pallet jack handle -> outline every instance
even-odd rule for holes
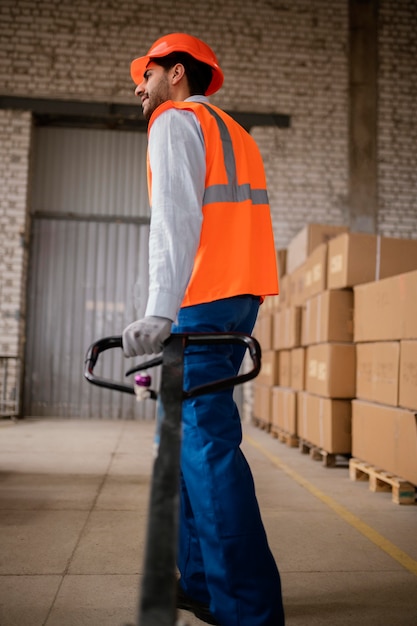
[[[178,536],[179,490],[182,405],[183,400],[232,387],[256,377],[261,367],[261,349],[256,339],[243,333],[174,333],[166,341],[161,355],[131,368],[126,375],[162,364],[160,399],[165,414],[161,426],[161,438],[158,455],[155,460],[152,477],[146,542],[145,546],[144,569],[138,612],[138,625],[143,626],[185,626],[177,620],[176,599],[176,548]],[[201,385],[185,391],[183,387],[184,352],[188,346],[200,346],[210,344],[237,344],[249,351],[253,367],[249,372]],[[94,375],[94,368],[101,353],[112,348],[122,348],[122,336],[114,336],[101,339],[91,345],[87,352],[84,373],[88,381],[96,385],[131,394],[135,393],[133,385],[118,383]],[[153,393],[152,399],[158,397]]]
[[[261,369],[261,349],[257,340],[253,337],[243,333],[231,332],[229,333],[179,333],[174,336],[183,340],[183,347],[194,346],[228,344],[238,344],[248,350],[252,363],[252,369],[248,372],[232,377],[218,380],[192,388],[187,391],[183,390],[183,400],[196,396],[221,390],[244,383],[256,377]],[[86,355],[84,376],[90,383],[102,387],[131,394],[135,393],[134,386],[109,380],[98,376],[94,373],[94,369],[101,353],[113,348],[122,348],[122,336],[110,336],[101,339],[90,345]],[[148,369],[162,364],[163,360],[162,355],[137,365],[126,372],[126,376],[142,370]],[[172,340],[172,336],[164,344],[165,348]]]

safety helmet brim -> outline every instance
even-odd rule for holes
[[[172,33],[161,38],[152,45],[147,54],[132,61],[130,69],[132,78],[135,84],[139,84],[143,81],[144,74],[148,65],[152,60],[164,57],[174,52],[185,52],[189,54],[194,58],[210,66],[212,70],[212,80],[204,95],[212,95],[220,89],[224,80],[224,76],[214,53],[208,45],[193,36],[181,33]]]

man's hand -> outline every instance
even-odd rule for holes
[[[156,354],[162,351],[163,343],[171,334],[172,320],[164,317],[152,316],[148,316],[132,323],[124,329],[122,338],[123,350],[126,357],[139,356],[145,354]]]

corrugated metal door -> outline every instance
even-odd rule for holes
[[[133,396],[94,387],[86,382],[83,376],[84,360],[87,348],[95,340],[105,336],[121,334],[124,326],[143,313],[147,291],[147,244],[149,225],[149,210],[146,185],[146,136],[139,132],[46,127],[35,129],[34,174],[33,178],[31,262],[29,270],[24,396],[24,414],[28,416],[127,418],[154,416],[154,407],[151,401],[138,404]],[[115,380],[125,380],[124,373],[133,363],[124,359],[121,350],[111,350],[103,355],[98,373]]]

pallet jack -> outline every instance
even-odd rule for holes
[[[182,412],[182,402],[186,399],[236,386],[257,377],[261,367],[261,348],[256,339],[249,335],[234,333],[184,333],[172,334],[165,343],[161,355],[151,360],[138,364],[126,372],[126,376],[161,365],[161,378],[159,394],[149,388],[145,396],[162,401],[164,416],[162,423],[159,451],[153,466],[145,548],[144,567],[138,610],[137,626],[186,626],[177,619],[176,598],[177,588],[176,565],[179,515],[179,490]],[[233,377],[215,381],[187,390],[183,390],[184,351],[189,346],[200,346],[209,344],[238,344],[248,351],[252,362],[252,370]],[[122,336],[111,336],[99,340],[91,345],[86,354],[84,375],[89,382],[95,385],[135,395],[135,385],[112,381],[95,375],[94,370],[101,353],[112,348],[122,348]]]

